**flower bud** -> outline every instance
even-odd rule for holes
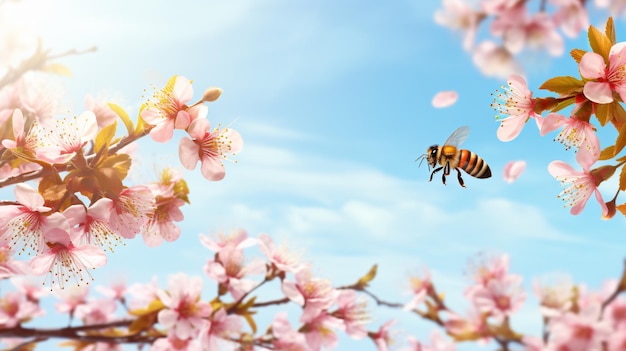
[[[210,88],[209,88],[204,92],[202,100],[206,102],[212,102],[217,100],[220,96],[222,92],[222,89],[216,87],[212,87]]]
[[[601,219],[603,220],[607,220],[611,219],[615,215],[617,210],[616,205],[616,197],[614,197],[611,201],[604,203],[607,207],[607,213],[602,215]]]

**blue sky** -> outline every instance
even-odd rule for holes
[[[371,288],[382,297],[400,303],[411,298],[401,293],[408,274],[425,265],[431,269],[436,286],[456,310],[462,313],[468,308],[460,293],[469,280],[464,274],[467,260],[482,249],[510,253],[511,271],[521,274],[530,297],[512,323],[519,331],[540,335],[540,316],[530,289],[532,279],[546,273],[570,272],[575,282],[587,282],[592,289],[621,274],[624,249],[624,219],[619,216],[610,221],[601,221],[599,205],[591,200],[582,215],[573,217],[556,197],[562,189],[546,170],[550,161],[559,159],[574,163],[574,155],[548,137],[540,138],[534,125],[529,125],[513,143],[498,142],[490,94],[505,81],[482,76],[462,49],[460,36],[434,24],[433,15],[440,1],[346,1],[292,2],[283,0],[222,2],[112,1],[62,1],[37,5],[45,15],[25,24],[32,31],[43,30],[44,43],[56,52],[98,46],[98,52],[61,60],[73,70],[75,78],[66,80],[69,106],[77,114],[82,112],[84,94],[109,96],[135,116],[148,85],[162,86],[171,75],[180,74],[194,80],[195,98],[209,85],[223,88],[222,98],[209,105],[209,120],[240,130],[246,144],[236,163],[227,164],[226,180],[212,184],[202,178],[199,171],[186,173],[192,204],[184,209],[183,236],[176,242],[148,249],[138,237],[109,257],[109,264],[93,273],[99,284],[124,276],[130,282],[147,281],[155,274],[164,287],[169,274],[180,271],[199,276],[210,252],[198,244],[198,235],[243,227],[253,236],[263,232],[303,253],[319,276],[331,279],[336,285],[350,284],[377,262],[379,273]],[[463,146],[481,155],[490,165],[494,176],[484,181],[465,175],[466,189],[460,188],[452,176],[444,187],[437,176],[430,184],[428,168],[412,162],[432,144],[441,143],[460,125],[471,126],[471,134]],[[157,145],[150,140],[140,141],[138,165],[131,176],[139,182],[154,180],[155,168],[178,166],[177,152],[179,133],[169,144]],[[577,75],[576,64],[566,55],[555,60],[544,54],[529,54],[525,56],[527,82],[536,95],[547,95],[535,88],[553,75]],[[406,335],[415,335],[426,341],[432,326],[407,313],[375,308],[371,330],[391,318],[398,319],[398,347]],[[528,161],[526,172],[513,184],[504,183],[501,172],[507,161],[522,159]],[[458,90],[459,100],[449,109],[433,109],[430,98],[440,90]],[[338,350],[375,349],[372,343],[343,340]],[[588,49],[583,37],[566,41],[566,52],[575,47]],[[624,21],[617,19],[617,38],[623,40]],[[599,26],[605,19],[598,15],[591,20]],[[459,350],[482,349],[465,344]]]

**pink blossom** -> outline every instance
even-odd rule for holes
[[[578,351],[603,351],[602,342],[607,341],[612,332],[609,321],[603,320],[599,320],[600,310],[600,303],[581,309],[578,314],[571,313],[567,313],[560,317],[554,319],[550,325],[549,330],[551,334],[551,344],[555,344],[555,349],[559,350]]]
[[[157,278],[153,277],[149,283],[136,283],[130,286],[127,291],[133,298],[129,301],[129,305],[131,309],[136,309],[143,308],[147,307],[150,303],[158,298],[158,293],[160,289],[158,285]]]
[[[463,48],[469,51],[473,44],[481,14],[469,6],[463,0],[444,0],[443,3],[444,9],[436,11],[434,17],[436,23],[454,30],[464,32]]]
[[[496,116],[496,120],[502,121],[497,133],[498,139],[502,141],[511,141],[517,137],[526,123],[530,118],[534,118],[539,128],[541,128],[541,117],[533,111],[535,102],[532,96],[532,92],[528,89],[527,84],[523,77],[513,74],[508,78],[508,87],[502,87],[501,91],[496,90],[496,94],[491,107],[502,115]]]
[[[566,149],[573,147],[579,148],[580,152],[588,152],[594,155],[599,155],[600,151],[600,144],[597,136],[595,132],[595,127],[588,122],[578,119],[574,110],[569,118],[556,113],[551,113],[547,115],[541,127],[541,135],[544,135],[561,127],[563,128],[555,140],[565,145]]]
[[[330,315],[325,311],[319,311],[319,314],[310,314],[307,316],[303,315],[301,319],[305,324],[301,329],[305,331],[305,338],[308,345],[312,351],[318,351],[323,347],[330,349],[334,348],[338,342],[338,337],[334,330],[343,330],[344,326],[343,322],[339,319]]]
[[[24,114],[34,118],[40,124],[44,126],[51,126],[53,123],[54,116],[68,109],[62,105],[65,89],[59,77],[39,71],[30,71],[23,75],[15,84],[17,91],[17,96],[19,99],[19,105],[13,107],[21,109]]]
[[[625,71],[626,59],[626,42],[621,42],[612,46],[609,53],[609,62],[607,66],[602,56],[593,52],[588,52],[584,54],[579,63],[579,69],[581,76],[587,80],[584,85],[583,92],[586,98],[596,103],[605,104],[613,102],[613,91],[617,92],[620,96],[622,100],[626,100],[626,75]]]
[[[588,199],[594,194],[602,209],[603,216],[607,214],[608,210],[600,192],[597,187],[599,183],[589,169],[596,161],[598,155],[594,155],[585,153],[581,157],[577,157],[578,163],[582,166],[583,170],[579,171],[574,170],[571,166],[562,161],[554,161],[549,164],[548,170],[551,175],[561,182],[565,189],[560,193],[558,197],[563,200],[566,205],[571,207],[571,214],[576,215],[582,212]]]
[[[208,111],[205,106],[199,105],[191,108],[186,104],[191,100],[193,93],[193,89],[190,80],[182,76],[174,76],[168,82],[165,88],[156,91],[152,99],[145,104],[146,108],[141,111],[141,116],[148,124],[155,125],[150,131],[151,138],[158,142],[166,142],[172,139],[174,129],[187,129],[190,125],[192,121],[198,118],[204,119]]]
[[[14,252],[8,245],[0,246],[0,279],[4,279],[15,276],[30,274],[30,268],[27,262],[23,261],[14,260]]]
[[[158,320],[168,332],[168,334],[183,340],[196,337],[201,328],[203,328],[206,318],[211,315],[212,309],[209,303],[200,300],[202,289],[202,279],[199,277],[188,277],[182,273],[170,276],[167,291],[158,291],[157,295],[166,308],[160,311],[158,315]]]
[[[547,13],[543,12],[538,12],[529,16],[525,5],[519,5],[499,15],[497,19],[493,22],[491,29],[494,35],[502,35],[504,38],[504,46],[511,52],[515,54],[519,53],[526,45],[533,49],[545,49],[553,56],[561,56],[564,50],[564,41],[558,32],[554,23]]]
[[[377,332],[371,333],[369,335],[372,339],[376,346],[378,351],[388,351],[388,345],[392,342],[392,338],[389,331],[390,327],[394,325],[397,322],[394,320],[389,320],[381,326]]]
[[[534,281],[533,288],[535,294],[539,300],[540,304],[540,309],[543,316],[549,318],[559,316],[571,309],[574,290],[574,286],[571,280],[571,277],[564,275],[550,275]]]
[[[82,205],[73,205],[69,207],[63,212],[70,224],[75,238],[74,242],[92,244],[113,252],[113,247],[122,242],[122,239],[111,226],[109,221],[113,207],[113,200],[106,198],[101,198],[94,203],[87,209]]]
[[[500,254],[493,252],[481,252],[474,257],[470,261],[468,265],[468,272],[475,283],[486,286],[489,281],[494,280],[499,280],[504,279],[507,275],[509,264],[509,258],[507,254]]]
[[[433,292],[433,288],[431,280],[430,271],[424,266],[424,272],[421,277],[410,275],[409,280],[413,296],[412,300],[405,305],[403,309],[408,311],[413,309],[425,301],[428,295]]]
[[[204,325],[200,333],[200,344],[207,350],[222,350],[219,346],[219,342],[231,338],[238,338],[242,328],[242,322],[241,317],[234,315],[228,315],[224,309],[225,308],[221,308],[215,312],[209,321],[204,323]]]
[[[454,104],[458,98],[458,93],[455,91],[443,91],[439,92],[433,97],[432,102],[433,107],[437,108],[441,108],[448,107]]]
[[[313,277],[309,267],[305,267],[295,273],[295,282],[285,279],[282,283],[282,290],[286,297],[295,302],[305,307],[301,320],[306,320],[320,313],[320,311],[328,309],[335,301],[339,293],[332,285],[330,281],[326,279],[317,278]]]
[[[119,280],[113,283],[108,286],[96,286],[96,290],[97,290],[105,296],[113,300],[125,301],[125,295],[129,289],[126,284],[123,280]]]
[[[93,112],[96,118],[97,122],[98,129],[101,129],[108,125],[113,123],[117,118],[116,114],[108,105],[104,99],[100,98],[96,98],[88,94],[85,98],[84,103],[87,110]]]
[[[294,273],[301,267],[300,262],[300,257],[292,252],[289,252],[285,245],[281,245],[277,248],[269,235],[263,233],[258,236],[258,241],[259,247],[262,252],[270,261],[273,267],[282,272],[289,272]]]
[[[505,78],[512,74],[521,74],[523,71],[521,64],[517,62],[510,51],[503,47],[497,45],[491,41],[482,41],[475,49],[472,55],[472,59],[475,66],[486,76],[493,76],[501,78]]]
[[[608,6],[610,13],[614,16],[622,16],[626,11],[626,0],[595,0],[595,5],[600,8],[607,8]]]
[[[199,340],[195,339],[180,339],[173,335],[169,335],[165,338],[160,338],[155,341],[150,347],[150,351],[203,351],[202,347]]]
[[[75,316],[81,320],[86,325],[109,323],[115,320],[115,312],[117,305],[116,301],[111,299],[93,299],[87,301],[85,303],[78,305],[75,311]]]
[[[220,285],[228,289],[235,300],[239,299],[258,284],[254,281],[245,278],[246,276],[265,273],[265,267],[263,262],[259,260],[255,260],[247,265],[244,264],[245,258],[242,250],[231,247],[224,247],[216,254],[215,259],[209,259],[207,263],[204,267],[204,270],[208,276],[220,283]]]
[[[41,138],[47,145],[37,150],[37,156],[47,162],[54,164],[63,164],[69,162],[87,143],[95,138],[98,130],[96,116],[90,111],[86,111],[80,115],[55,121],[54,127],[43,129]]]
[[[613,329],[618,330],[625,330],[626,324],[626,299],[622,298],[616,298],[612,303],[608,305],[606,310],[605,315],[611,323]]]
[[[168,199],[158,199],[156,205],[153,216],[148,220],[142,233],[145,244],[150,247],[155,247],[160,245],[163,239],[171,243],[180,237],[181,231],[180,227],[176,226],[173,222],[180,222],[185,218],[180,208],[186,203],[182,199],[176,198],[170,198]]]
[[[499,280],[492,279],[485,285],[480,285],[475,289],[469,289],[472,291],[470,299],[473,301],[478,310],[500,320],[511,315],[520,309],[525,299],[526,295],[521,286],[522,277],[518,275],[509,275]]]
[[[362,299],[357,299],[357,293],[353,290],[341,290],[337,298],[338,309],[332,313],[332,316],[336,317],[342,320],[345,326],[346,333],[353,338],[358,339],[365,337],[367,333],[365,326],[370,320],[368,311],[367,310],[367,301]]]
[[[10,279],[11,283],[15,286],[17,290],[25,296],[27,300],[37,303],[41,298],[46,296],[51,292],[47,289],[44,289],[42,285],[39,277],[31,276],[15,276]]]
[[[201,173],[207,179],[213,181],[218,181],[223,179],[225,175],[225,171],[222,160],[225,159],[227,154],[235,154],[241,150],[243,146],[243,140],[240,134],[236,131],[230,128],[220,129],[216,128],[210,132],[210,124],[207,119],[201,118],[193,121],[189,127],[188,131],[191,138],[184,137],[180,140],[179,149],[179,157],[182,165],[187,169],[191,170],[195,169],[197,162],[201,161]]]
[[[72,242],[69,232],[69,225],[65,217],[59,213],[54,213],[47,218],[50,220],[55,219],[55,226],[44,232],[43,236],[46,240],[47,248],[31,259],[30,263],[33,273],[39,275],[48,274],[51,286],[57,285],[63,288],[72,276],[78,285],[85,281],[94,280],[88,270],[89,268],[94,269],[105,264],[107,259],[103,250],[96,246],[88,244],[77,246]],[[86,276],[90,279],[86,280]]]
[[[201,243],[206,247],[215,252],[219,252],[222,249],[226,247],[231,247],[239,249],[243,249],[255,245],[257,242],[257,240],[253,238],[248,238],[248,233],[243,229],[239,228],[234,230],[229,234],[227,235],[219,231],[217,241],[211,238],[204,235],[199,236]]]
[[[155,199],[150,189],[146,186],[138,185],[123,190],[119,195],[117,199],[113,199],[113,209],[110,215],[110,226],[122,237],[130,239],[134,238],[141,230],[144,225],[153,214],[155,206]]]
[[[549,0],[553,4],[559,8],[553,16],[553,19],[556,25],[560,26],[563,31],[568,37],[573,38],[577,37],[579,33],[589,27],[589,20],[587,11],[580,0]]]
[[[89,292],[89,287],[84,285],[82,286],[70,286],[64,289],[59,289],[54,291],[54,295],[62,300],[54,305],[56,309],[60,314],[68,313],[72,316],[76,308],[81,304],[86,303],[86,299]]]
[[[273,344],[274,350],[281,351],[308,351],[309,348],[306,342],[305,335],[293,329],[288,321],[286,312],[278,312],[276,315],[272,323]]]
[[[508,183],[512,183],[522,174],[526,167],[526,161],[509,161],[505,166],[503,172],[503,176],[504,180]]]
[[[4,294],[0,300],[0,325],[3,328],[12,328],[35,317],[41,316],[45,313],[37,304],[25,299],[21,293],[16,291],[11,291]]]
[[[14,190],[16,199],[20,205],[14,206],[0,206],[0,222],[2,226],[0,230],[3,240],[7,240],[11,248],[15,249],[19,246],[23,247],[20,252],[25,252],[28,248],[32,252],[41,252],[44,248],[43,231],[56,223],[49,223],[51,219],[43,214],[51,210],[51,208],[44,206],[44,199],[37,191],[24,183],[20,183],[16,185]]]
[[[482,10],[489,14],[494,15],[498,15],[503,12],[510,9],[515,6],[519,4],[519,0],[485,0],[480,3]]]
[[[15,109],[12,114],[12,123],[14,139],[6,139],[2,140],[2,146],[10,150],[15,155],[23,159],[30,160],[34,159],[39,149],[42,145],[41,136],[43,133],[42,127],[37,122],[33,122],[27,132],[25,129],[26,119],[20,109]]]

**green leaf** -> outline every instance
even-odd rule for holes
[[[108,103],[108,105],[120,118],[123,122],[128,132],[129,137],[134,135],[134,128],[133,123],[129,116],[123,108],[116,104],[112,103]]]
[[[592,51],[602,56],[607,64],[609,62],[608,58],[610,50],[612,45],[610,39],[603,33],[596,28],[590,25],[588,33],[588,37]]]
[[[570,51],[570,53],[571,57],[578,63],[580,63],[581,58],[583,57],[586,52],[585,50],[578,49],[574,49]]]
[[[582,92],[584,85],[583,81],[570,76],[558,76],[560,77],[555,77],[548,80],[541,85],[540,89],[548,90],[559,94],[563,96],[567,96],[580,93]]]

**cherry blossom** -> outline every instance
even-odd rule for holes
[[[367,300],[358,299],[357,294],[354,290],[341,290],[337,298],[338,309],[330,314],[342,320],[345,326],[345,332],[353,338],[358,339],[365,337],[367,333],[365,326],[370,320],[368,311],[367,310]]]
[[[86,111],[80,115],[55,121],[54,127],[44,128],[41,138],[46,144],[38,150],[37,156],[47,162],[54,164],[62,164],[71,160],[87,143],[95,138],[98,130],[96,117],[92,111]]]
[[[191,338],[189,339],[180,339],[173,335],[169,335],[165,338],[160,338],[155,341],[150,347],[150,351],[203,351],[202,347],[199,340]]]
[[[542,314],[546,317],[552,317],[559,316],[571,309],[574,290],[574,286],[569,276],[560,274],[562,275],[554,275],[544,276],[543,279],[538,279],[533,282],[533,289],[535,294],[539,300],[541,305],[540,309]]]
[[[306,340],[305,335],[293,329],[288,321],[286,312],[280,312],[276,314],[272,323],[273,343],[274,349],[278,351],[282,350],[287,351],[308,351],[309,349]]]
[[[602,56],[594,52],[586,52],[582,57],[579,64],[580,75],[587,80],[584,85],[583,92],[586,98],[596,103],[605,104],[613,102],[613,90],[620,95],[621,99],[626,101],[626,76],[625,72],[626,58],[626,42],[620,42],[611,47],[609,55],[609,61],[608,66]]]
[[[376,346],[378,351],[389,351],[389,345],[393,341],[390,332],[390,328],[397,322],[394,320],[389,320],[382,325],[377,332],[371,333],[369,335],[372,339]]]
[[[470,50],[473,44],[479,22],[481,18],[479,12],[473,9],[463,0],[443,0],[444,9],[436,11],[434,17],[436,23],[454,30],[458,30],[464,33],[463,47],[467,50]]]
[[[420,351],[456,351],[456,344],[453,342],[445,338],[445,336],[441,334],[440,330],[433,330],[430,336],[430,346],[422,346]]]
[[[511,315],[520,309],[525,300],[526,295],[521,286],[522,277],[517,275],[509,275],[504,278],[499,280],[493,279],[489,281],[486,285],[480,285],[475,289],[470,289],[471,292],[469,297],[480,311],[488,314],[499,320]]]
[[[234,337],[238,335],[242,328],[242,320],[239,316],[227,314],[223,308],[216,311],[208,322],[205,322],[203,327],[199,334],[200,338],[200,342],[204,349],[211,350],[221,350],[220,346],[220,341],[224,341],[231,337]]]
[[[240,134],[235,130],[228,128],[222,129],[216,128],[210,132],[210,122],[202,117],[193,121],[189,127],[188,131],[191,138],[185,137],[180,140],[179,149],[179,157],[182,165],[189,170],[195,169],[197,162],[201,161],[201,173],[207,179],[213,181],[218,181],[223,179],[225,175],[225,171],[222,160],[225,159],[227,154],[234,154],[242,150],[243,144],[243,140]]]
[[[247,233],[243,228],[239,228],[234,230],[229,234],[227,235],[219,231],[217,241],[209,237],[204,235],[200,235],[200,240],[203,245],[213,251],[218,252],[222,249],[226,247],[232,247],[238,249],[243,249],[254,245],[257,243],[257,239],[253,238],[249,238]]]
[[[246,276],[265,273],[265,269],[264,262],[258,260],[254,260],[245,266],[244,262],[245,258],[242,250],[231,247],[224,247],[216,254],[215,259],[209,259],[203,269],[207,275],[218,282],[230,292],[234,299],[238,299],[257,285],[254,280],[244,279]]]
[[[404,305],[404,310],[412,310],[425,301],[426,297],[433,292],[433,288],[431,280],[430,271],[424,266],[424,272],[420,277],[413,275],[409,276],[409,280],[411,287],[411,292],[413,293],[413,297],[411,301]]]
[[[502,141],[511,141],[517,137],[528,120],[532,117],[537,123],[538,128],[541,128],[542,118],[533,111],[535,102],[532,97],[532,92],[528,89],[527,84],[523,77],[514,74],[509,77],[507,87],[502,87],[501,91],[497,91],[491,107],[502,115],[495,116],[501,123],[500,127],[497,132],[498,139]]]
[[[300,263],[300,257],[292,252],[289,252],[286,246],[282,244],[280,246],[276,247],[273,241],[269,235],[263,233],[258,236],[258,240],[259,248],[270,261],[273,267],[282,272],[289,272],[293,273],[297,271],[302,267]]]
[[[22,261],[14,260],[14,251],[7,245],[3,245],[5,246],[0,246],[0,279],[5,279],[10,277],[17,276],[26,275],[30,273],[30,268],[27,262]]]
[[[550,0],[551,3],[559,8],[553,16],[553,19],[556,25],[560,26],[564,34],[571,38],[578,37],[579,33],[589,27],[589,20],[588,13],[581,1],[577,0]]]
[[[151,138],[158,142],[166,142],[172,139],[174,129],[187,129],[190,125],[192,121],[198,118],[204,119],[208,111],[204,105],[198,105],[191,108],[186,104],[192,99],[193,91],[192,84],[190,80],[182,76],[174,76],[162,90],[157,90],[151,100],[146,103],[145,108],[141,112],[141,116],[148,124],[155,125],[150,131]]]
[[[600,310],[600,303],[583,309],[576,314],[572,313],[567,313],[560,317],[553,320],[550,329],[552,338],[551,343],[555,345],[555,349],[559,350],[580,351],[603,351],[602,342],[607,341],[612,332],[609,322],[605,320],[599,320]]]
[[[87,300],[85,303],[78,305],[75,311],[75,316],[81,320],[82,320],[85,325],[100,324],[107,323],[115,320],[115,312],[117,305],[115,300],[105,298],[107,299],[95,299]]]
[[[55,309],[60,313],[69,313],[72,317],[74,314],[74,312],[78,306],[87,302],[87,297],[89,293],[89,288],[84,285],[80,286],[76,285],[72,285],[63,289],[58,289],[53,291],[54,295],[61,299],[61,301],[55,304]]]
[[[0,325],[4,328],[12,328],[23,322],[38,316],[42,316],[45,312],[35,303],[24,298],[24,295],[16,291],[11,291],[4,294],[0,300]]]
[[[332,285],[330,281],[325,279],[313,277],[309,267],[305,267],[295,273],[295,282],[285,279],[282,283],[282,290],[286,297],[295,302],[305,307],[302,316],[303,320],[309,319],[313,316],[318,315],[320,311],[328,309],[335,301],[339,293]]]
[[[113,200],[113,209],[110,215],[110,226],[122,237],[130,239],[134,238],[141,230],[144,225],[152,215],[155,207],[154,201],[154,197],[151,191],[147,186],[137,185],[123,190],[119,195],[118,198]]]
[[[54,226],[43,234],[47,247],[35,257],[31,259],[30,264],[34,274],[41,275],[48,273],[51,286],[59,285],[62,289],[69,280],[71,276],[78,284],[84,282],[88,283],[93,278],[87,269],[94,269],[105,264],[107,259],[103,250],[96,246],[89,244],[84,244],[79,246],[75,246],[71,239],[69,232],[69,224],[64,216],[59,213],[54,213],[47,218],[54,221]],[[85,279],[85,275],[88,276],[89,280]]]
[[[505,48],[497,45],[492,41],[487,40],[480,43],[474,50],[472,54],[472,59],[475,66],[479,68],[482,73],[487,76],[493,76],[501,78],[505,78],[512,74],[521,74],[523,70],[519,62],[516,61],[512,53]]]
[[[94,244],[113,253],[113,247],[122,241],[121,237],[117,234],[109,224],[109,220],[113,206],[113,200],[106,198],[101,198],[95,202],[87,209],[82,205],[73,205],[67,208],[63,213],[69,222],[76,242],[81,243]]]
[[[577,157],[578,163],[582,166],[583,170],[579,171],[574,170],[571,166],[562,161],[554,161],[549,164],[548,170],[551,175],[561,182],[565,189],[557,196],[564,201],[565,205],[571,207],[571,214],[576,215],[581,213],[592,194],[595,194],[596,199],[602,208],[603,215],[608,214],[608,209],[597,186],[600,184],[589,168],[596,162],[597,156],[585,153],[582,157]]]
[[[113,123],[117,118],[116,114],[108,105],[105,100],[101,98],[97,98],[90,95],[87,95],[85,98],[84,103],[87,110],[93,112],[96,118],[97,122],[98,129],[101,129],[108,125]]]
[[[33,159],[38,152],[39,148],[43,146],[42,142],[40,139],[42,132],[41,126],[37,122],[33,122],[27,132],[25,129],[26,120],[21,110],[16,108],[12,114],[12,123],[14,139],[6,139],[2,140],[2,145],[11,151],[15,155],[24,159]]]
[[[334,348],[338,342],[338,337],[335,330],[343,330],[344,326],[343,322],[338,318],[332,316],[325,311],[320,311],[316,314],[303,315],[301,321],[305,323],[302,329],[305,331],[305,338],[308,345],[312,351],[318,351],[323,347],[330,349]]]
[[[433,107],[437,108],[441,108],[448,107],[454,104],[458,98],[458,93],[454,91],[442,91],[438,93],[433,97],[432,102]]]
[[[503,170],[503,176],[504,180],[508,183],[512,183],[522,174],[526,167],[526,161],[509,161],[505,166]]]
[[[44,229],[56,223],[49,223],[51,219],[43,214],[52,209],[44,205],[44,199],[37,191],[25,183],[21,183],[16,185],[14,190],[16,199],[21,205],[13,206],[0,206],[0,215],[2,226],[0,230],[3,239],[8,241],[11,248],[14,249],[21,245],[21,253],[28,249],[32,252],[41,252],[44,246],[43,235]]]
[[[202,279],[199,277],[189,277],[182,273],[178,273],[169,277],[167,291],[157,291],[157,295],[166,307],[158,313],[158,321],[168,330],[168,334],[174,335],[177,338],[185,340],[196,336],[205,323],[204,319],[210,316],[212,312],[211,305],[207,302],[200,301],[200,295],[202,292]]]
[[[555,139],[567,147],[566,149],[573,147],[579,148],[580,152],[587,152],[592,154],[591,158],[600,154],[600,144],[597,136],[595,132],[595,127],[588,122],[578,119],[574,112],[569,118],[556,113],[551,113],[546,116],[542,125],[540,134],[544,135],[561,127],[564,127]]]

